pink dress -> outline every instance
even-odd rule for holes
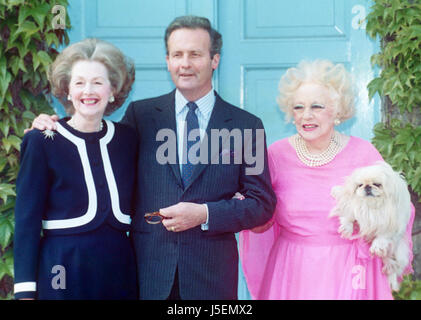
[[[247,230],[240,233],[240,255],[244,273],[252,299],[393,299],[387,278],[382,272],[382,262],[380,258],[370,256],[369,245],[361,239],[350,240],[341,238],[337,231],[339,224],[338,218],[328,218],[329,213],[335,204],[334,198],[329,193],[333,186],[343,184],[345,178],[356,168],[373,164],[382,158],[373,145],[366,141],[356,137],[351,137],[347,145],[330,163],[316,168],[308,167],[299,160],[294,149],[286,139],[279,140],[269,147],[268,154],[273,188],[277,196],[278,203],[273,218],[275,223],[268,231],[258,234]],[[410,240],[414,214],[414,208],[406,231]],[[410,264],[405,272],[413,272]],[[412,253],[412,241],[409,241]]]

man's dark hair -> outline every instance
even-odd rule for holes
[[[203,29],[209,33],[211,45],[210,52],[211,59],[216,54],[220,54],[222,46],[222,37],[220,33],[214,29],[212,27],[210,22],[207,18],[203,17],[188,15],[190,16],[182,16],[175,18],[167,28],[165,32],[165,43],[167,56],[169,54],[168,47],[168,39],[173,31],[184,28],[191,29]]]

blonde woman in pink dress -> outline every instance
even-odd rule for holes
[[[370,142],[353,136],[347,136],[335,130],[335,126],[352,117],[354,112],[354,97],[350,75],[341,64],[335,65],[327,60],[317,60],[312,62],[302,62],[295,68],[289,69],[281,80],[278,102],[289,120],[293,119],[298,134],[273,143],[268,150],[269,164],[273,188],[277,196],[278,204],[272,220],[266,225],[242,232],[240,236],[240,254],[244,273],[251,296],[255,299],[393,299],[392,294],[387,278],[382,272],[382,259],[369,254],[369,244],[359,238],[353,240],[343,239],[338,232],[339,223],[337,218],[329,218],[329,213],[336,203],[330,192],[333,186],[343,184],[344,178],[357,168],[373,164],[383,158]],[[407,235],[410,240],[414,214],[414,208],[407,229]],[[406,273],[413,271],[409,264]],[[412,253],[412,241],[410,247]]]

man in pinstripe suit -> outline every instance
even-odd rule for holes
[[[165,40],[167,52],[167,65],[176,89],[168,94],[149,99],[131,102],[122,121],[135,129],[139,138],[139,151],[137,167],[137,194],[131,234],[136,254],[141,299],[237,299],[238,271],[238,253],[235,233],[264,224],[271,218],[276,204],[276,198],[272,190],[267,162],[266,145],[264,135],[259,144],[256,133],[263,132],[263,124],[259,118],[226,102],[212,88],[212,73],[218,67],[222,42],[221,35],[212,28],[208,19],[194,16],[183,16],[175,19],[166,30]],[[201,130],[200,141],[208,145],[208,155],[205,160],[193,167],[191,176],[187,183],[182,178],[184,168],[180,160],[184,143],[183,133],[189,102],[195,102],[198,126]],[[228,136],[228,144],[213,146],[203,137],[210,137],[212,130],[224,130],[240,132],[244,138],[246,131],[253,132],[253,139],[236,148]],[[162,130],[168,130],[176,135],[175,160],[164,164],[158,159],[163,142],[156,138]],[[251,164],[243,160],[247,150],[258,157],[262,164],[262,169],[250,174]],[[162,224],[147,224],[143,215],[158,210],[163,217]],[[40,130],[51,127],[51,123],[45,124],[40,116],[33,124]],[[244,200],[233,199],[237,191],[244,195]],[[242,162],[234,161],[237,154],[242,158]],[[227,163],[222,158],[228,155],[231,160]]]
[[[188,16],[175,19],[166,30],[167,65],[177,89],[170,93],[156,98],[132,102],[127,109],[123,122],[128,123],[136,129],[140,138],[140,152],[138,162],[138,196],[136,206],[137,210],[132,223],[134,244],[137,256],[140,293],[141,299],[237,299],[238,263],[237,245],[234,233],[263,224],[272,216],[276,202],[271,186],[267,162],[266,145],[263,138],[262,160],[265,164],[259,174],[246,174],[248,164],[244,162],[237,164],[231,159],[230,164],[211,164],[210,158],[223,156],[223,152],[234,155],[232,143],[228,150],[209,148],[209,160],[195,166],[192,177],[187,185],[183,185],[180,161],[163,165],[156,161],[157,150],[162,142],[156,140],[157,133],[164,128],[177,132],[177,160],[182,153],[184,121],[188,111],[187,102],[195,102],[198,107],[196,113],[202,133],[210,138],[211,130],[238,129],[244,134],[244,129],[263,130],[262,122],[257,117],[222,100],[212,87],[212,73],[218,67],[222,42],[221,35],[212,28],[206,18]],[[160,226],[146,223],[143,217],[146,212],[159,211],[165,218]],[[244,200],[231,199],[237,190],[245,196]],[[256,152],[256,136],[250,147]],[[241,150],[234,150],[244,155],[245,144]]]

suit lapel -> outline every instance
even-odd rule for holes
[[[207,141],[202,141],[202,143],[206,143],[208,152],[208,158],[206,163],[201,163],[197,164],[193,172],[191,180],[189,185],[185,186],[185,192],[194,182],[209,165],[211,165],[211,160],[219,156],[220,148],[213,148],[216,150],[212,150],[211,145],[211,130],[220,130],[224,128],[230,131],[232,130],[232,115],[229,109],[225,106],[225,102],[216,93],[216,98],[214,107],[212,111],[206,131]],[[220,146],[224,144],[218,145]]]
[[[159,105],[155,106],[155,110],[156,114],[154,118],[155,122],[156,132],[162,129],[168,129],[175,133],[176,138],[177,136],[176,122],[175,111],[175,90],[163,97],[162,101]],[[179,160],[178,149],[176,146],[177,158],[176,164],[168,163],[180,187],[183,188],[180,171],[179,164]]]

